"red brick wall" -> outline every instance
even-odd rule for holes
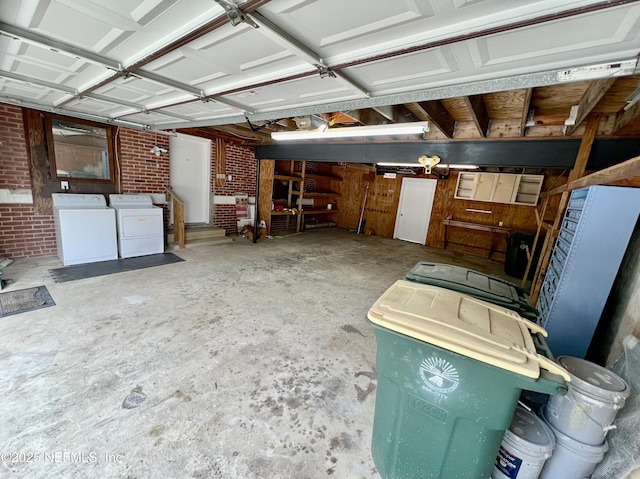
[[[169,184],[169,154],[155,155],[149,151],[154,144],[169,148],[169,137],[119,127],[117,137],[119,148],[117,160],[120,166],[120,191],[124,193],[163,193],[165,186]],[[52,215],[36,215],[32,204],[0,204],[0,257],[18,258],[56,254],[55,234]],[[31,189],[31,181],[21,108],[0,103],[0,189]],[[215,195],[234,196],[236,192],[244,192],[255,197],[256,171],[256,162],[253,148],[227,143],[226,154],[226,174],[233,178],[222,187],[216,187],[214,179],[215,171],[214,147],[212,150],[212,191]],[[224,228],[229,235],[237,233],[235,205],[214,205],[214,225]]]
[[[164,193],[164,187],[169,185],[170,157],[168,152],[157,156],[150,151],[154,144],[168,149],[169,143],[169,137],[162,135],[123,128],[119,128],[118,137],[120,148],[119,160],[121,168],[121,193],[144,193],[149,194]]]
[[[169,153],[163,154],[158,157],[149,151],[154,143],[169,149],[169,137],[149,132],[143,132],[121,128],[119,133],[120,151],[120,159],[122,171],[122,192],[145,193],[162,193],[165,186],[169,185],[170,170]],[[211,162],[211,191],[214,195],[235,197],[235,192],[246,192],[251,196],[255,196],[256,172],[256,163],[254,149],[231,144],[226,144],[226,174],[233,178],[225,181],[224,187],[215,187],[215,143],[212,141]],[[235,205],[214,205],[212,221],[214,225],[225,229],[227,235],[237,234],[237,223]]]
[[[0,188],[7,189],[30,189],[31,183],[23,124],[22,112],[20,107],[0,103]]]
[[[56,254],[56,245],[54,224],[52,216],[35,214],[33,206],[29,204],[0,204],[0,257],[15,258],[54,255]]]
[[[212,178],[211,182],[214,194],[220,196],[234,196],[238,192],[246,193],[251,197],[255,196],[256,184],[256,165],[255,152],[253,148],[228,143],[226,146],[226,153],[225,160],[227,178],[230,174],[233,179],[225,181],[225,185],[220,187],[215,186],[215,165],[216,157],[213,158],[212,170]],[[213,224],[226,230],[227,235],[233,235],[237,234],[237,221],[235,204],[231,205],[214,205],[214,217]],[[214,146],[214,156],[215,154],[215,144]]]
[[[52,216],[40,216],[36,215],[32,204],[0,204],[0,257],[8,257],[12,258],[51,255],[56,253],[55,234]],[[0,103],[0,189],[31,189],[31,181],[21,108],[14,106]]]

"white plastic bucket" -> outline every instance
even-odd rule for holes
[[[545,414],[545,409],[542,410],[543,418],[555,435],[556,445],[552,455],[545,463],[540,474],[540,479],[579,479],[590,478],[597,465],[601,462],[609,447],[606,442],[596,446],[582,443],[564,434],[555,428],[549,422]]]
[[[492,475],[492,479],[537,479],[546,460],[551,456],[555,443],[554,435],[550,428],[535,414],[519,406],[515,412],[511,425],[506,431],[501,445],[498,454]]]
[[[629,387],[624,380],[609,370],[580,358],[561,356],[557,360],[569,373],[571,378],[566,394],[558,394],[550,397],[548,402],[544,409],[545,417],[550,424],[566,435],[582,443],[598,446],[604,442],[607,432],[614,427],[613,422],[618,411],[623,407],[630,392]]]

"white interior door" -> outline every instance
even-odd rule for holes
[[[433,179],[409,178],[403,178],[398,209],[395,226],[394,234],[394,238],[421,244],[425,244],[434,199],[437,180]]]
[[[179,134],[175,137],[170,137],[170,182],[172,189],[185,201],[185,223],[210,223],[210,194],[211,140]]]

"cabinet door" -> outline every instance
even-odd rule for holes
[[[494,180],[496,179],[496,175],[492,173],[478,173],[477,176],[477,182],[475,191],[473,197],[474,200],[481,201],[491,201],[493,190]]]
[[[519,180],[516,186],[516,194],[513,200],[516,204],[536,205],[537,203],[544,179],[544,175],[519,175]]]
[[[517,179],[517,175],[513,174],[497,174],[496,184],[494,192],[492,199],[493,202],[504,203],[512,203],[513,201],[514,191]]]
[[[474,190],[476,184],[477,174],[472,172],[459,172],[454,198],[459,199],[472,199]]]

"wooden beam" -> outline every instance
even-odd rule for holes
[[[294,120],[286,118],[287,119],[282,119],[276,122],[279,125],[288,129],[292,129],[294,130],[298,128]]]
[[[535,305],[537,302],[545,275],[549,264],[556,233],[558,230],[564,214],[569,198],[569,190],[566,185],[563,185],[561,196],[553,225],[548,229],[542,249],[540,253],[540,260],[531,286],[530,297],[531,302]],[[574,167],[569,174],[567,182],[568,185],[583,176],[592,146],[598,127],[600,119],[600,114],[589,115]],[[547,201],[549,196],[544,199]]]
[[[420,121],[416,116],[403,105],[397,105],[393,106],[387,106],[373,107],[374,112],[375,111],[389,120],[395,123],[413,122]]]
[[[428,114],[431,120],[443,133],[446,137],[451,138],[453,137],[456,123],[452,116],[444,106],[440,100],[434,100],[430,101],[419,102],[418,106],[424,110],[424,112]]]
[[[430,120],[430,117],[418,103],[407,103],[409,104],[405,104],[406,108],[417,118],[418,118],[418,121],[426,121]]]
[[[267,136],[263,133],[265,139],[253,138],[254,136],[246,133],[252,131],[250,130],[239,129],[237,134],[229,132],[229,133],[222,131],[223,126],[218,126],[214,127],[181,128],[179,128],[176,132],[214,140],[217,138],[223,139],[225,141],[233,143],[242,143],[246,144],[248,142],[252,144],[263,143],[271,143],[270,136]]]
[[[237,125],[216,125],[218,126],[206,127],[212,130],[216,130],[227,133],[237,138],[269,143],[271,140],[270,134],[267,130],[253,131],[249,128],[242,127]]]
[[[462,97],[467,107],[472,114],[473,120],[482,137],[485,138],[487,134],[490,121],[487,111],[483,96],[481,95],[471,95],[473,96]]]
[[[617,113],[614,120],[612,130],[612,134],[614,134],[628,124],[633,121],[640,116],[640,101],[627,110],[622,110]]]
[[[565,122],[566,126],[564,132],[565,136],[571,135],[578,127],[615,82],[616,77],[593,81],[589,86],[581,98],[577,105],[572,106],[570,116]]]
[[[574,167],[570,172],[568,177],[567,184],[583,176],[585,171],[591,150],[597,131],[600,120],[600,114],[596,114],[589,116],[576,159]]]
[[[542,228],[545,227],[548,231],[550,225],[544,224],[544,218],[548,204],[549,200],[548,198],[545,198],[542,203],[541,208],[543,213],[539,213],[537,207],[533,210],[536,216],[537,226],[536,234],[533,241],[532,246],[532,251],[535,252],[539,241]],[[525,288],[524,287],[531,269],[533,261],[533,255],[527,255],[528,259],[527,264],[523,277],[521,287]]]
[[[570,195],[566,191],[562,193],[556,213],[556,217],[552,226],[546,234],[540,254],[539,262],[532,283],[530,293],[530,298],[531,304],[535,306],[539,297],[540,292],[547,268],[549,264],[555,238],[555,234],[559,228]]]
[[[605,169],[593,173],[582,178],[571,181],[568,185],[568,191],[584,187],[603,184],[626,179],[631,178],[636,176],[640,176],[640,156],[637,156],[626,161]]]
[[[359,113],[358,117],[359,121],[362,125],[378,125],[388,123],[387,119],[376,111],[372,109],[364,109],[360,110],[359,109]]]
[[[624,179],[606,183],[607,185],[614,186],[627,186],[640,187],[640,176],[635,176],[633,177]]]
[[[357,110],[352,112],[337,112],[328,115],[328,121],[332,122],[336,124],[342,124],[359,123],[359,114]]]
[[[548,191],[541,193],[540,198],[544,199],[554,195],[569,191],[568,186],[571,182],[583,176],[586,168],[590,153],[600,120],[600,114],[594,114],[589,117],[573,169],[571,171],[568,176],[567,183],[554,188]]]
[[[526,131],[526,125],[528,118],[530,106],[531,99],[533,90],[532,88],[528,88],[525,93],[522,110],[522,113],[520,129],[520,136],[524,138]]]
[[[546,115],[534,115],[533,118],[534,126],[560,126],[565,125],[566,119],[566,115],[558,115],[554,116]]]

